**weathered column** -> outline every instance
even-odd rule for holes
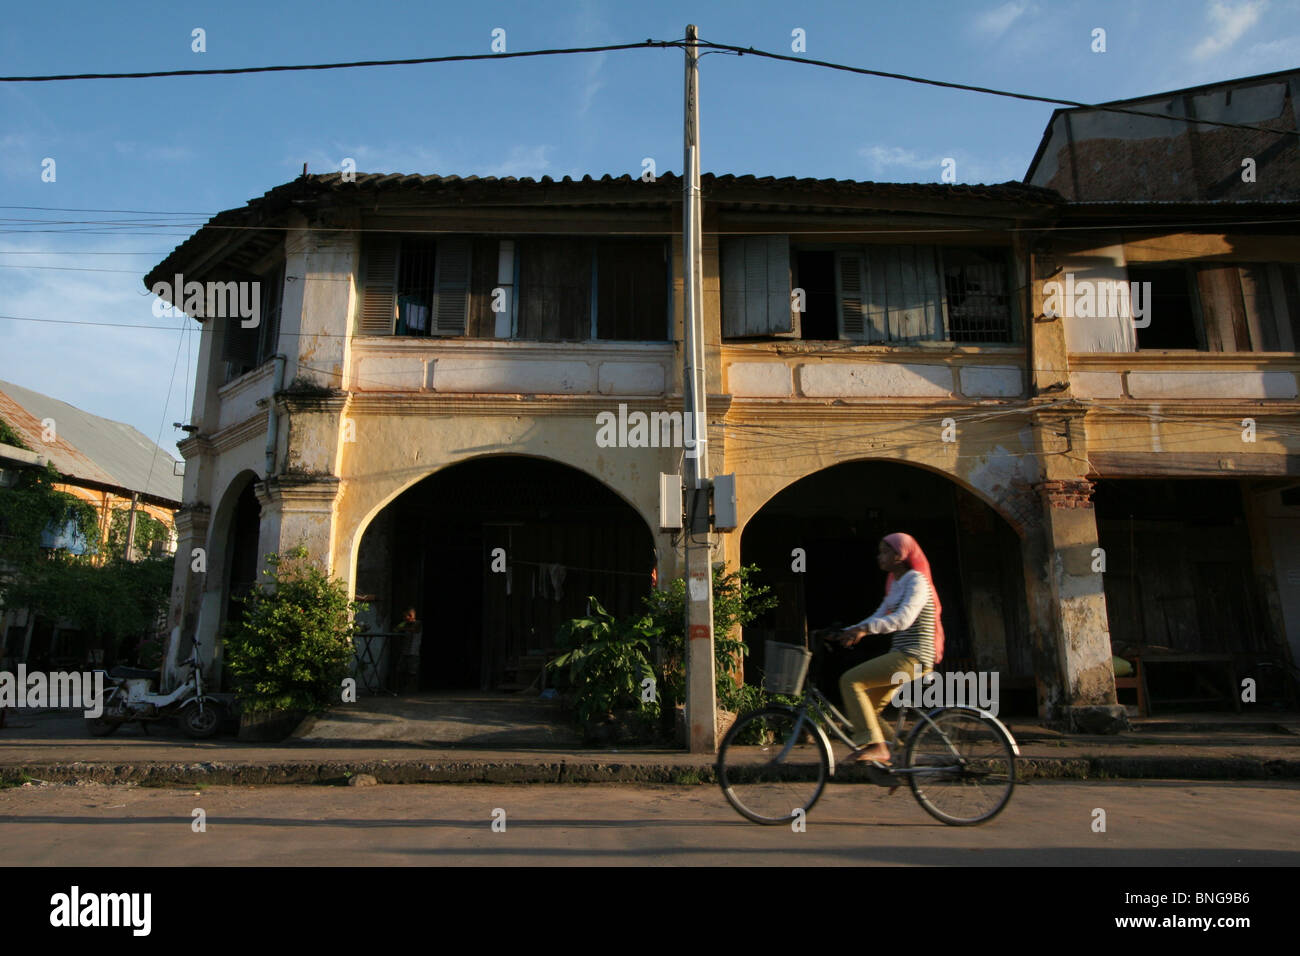
[[[265,555],[269,552],[285,553],[300,545],[307,549],[309,560],[317,565],[327,574],[333,574],[331,564],[334,510],[341,483],[337,477],[324,475],[282,474],[256,485],[257,498],[262,510],[259,544],[259,581],[265,566]]]
[[[1093,483],[1076,478],[1048,478],[1037,486],[1042,499],[1044,541],[1049,549],[1047,573],[1053,611],[1052,632],[1064,694],[1049,718],[1077,733],[1115,733],[1127,728],[1126,710],[1117,702],[1102,574],[1100,570],[1096,521],[1091,498]]]
[[[211,515],[211,508],[201,501],[185,505],[177,511],[174,518],[178,541],[174,564],[168,621],[170,635],[164,653],[164,664],[178,652],[181,646],[187,646],[195,636],[200,606],[207,579],[208,560],[207,539]],[[164,674],[165,682],[169,687],[171,674]]]

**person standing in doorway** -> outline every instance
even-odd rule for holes
[[[422,625],[417,619],[414,607],[406,609],[403,620],[397,624],[396,629],[399,636],[395,643],[395,672],[394,688],[399,693],[411,693],[418,690],[420,657],[422,636]]]
[[[878,566],[887,573],[885,598],[873,614],[838,635],[844,646],[851,647],[868,634],[892,633],[891,651],[849,669],[839,679],[846,712],[854,726],[854,750],[849,759],[889,763],[890,754],[885,735],[894,736],[892,727],[882,728],[878,717],[899,685],[893,683],[894,674],[905,673],[913,680],[931,671],[942,657],[943,643],[941,605],[933,583],[928,560],[915,539],[904,532],[886,535],[878,544]]]

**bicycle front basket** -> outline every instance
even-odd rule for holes
[[[765,647],[766,660],[765,689],[769,692],[791,696],[796,696],[801,693],[812,655],[805,647],[768,640]]]

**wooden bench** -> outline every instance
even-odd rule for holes
[[[1180,698],[1162,698],[1157,701],[1163,705],[1177,705],[1215,703],[1222,702],[1226,699],[1231,701],[1235,712],[1241,713],[1241,705],[1236,678],[1233,655],[1209,653],[1178,653],[1154,655],[1138,653],[1132,656],[1135,672],[1132,677],[1116,678],[1116,688],[1136,688],[1138,695],[1138,707],[1141,716],[1149,716],[1154,702],[1149,691],[1147,676],[1151,667],[1172,663],[1204,663],[1224,665],[1227,679],[1227,695]]]
[[[1116,675],[1115,684],[1117,692],[1122,689],[1136,689],[1138,714],[1144,717],[1149,715],[1149,704],[1145,682],[1145,673],[1143,669],[1141,655],[1135,655],[1132,661],[1134,671],[1133,675],[1122,677]]]

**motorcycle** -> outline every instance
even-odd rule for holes
[[[182,728],[190,738],[201,739],[212,737],[218,731],[223,713],[222,705],[217,698],[205,693],[199,659],[199,642],[196,641],[189,657],[181,666],[190,668],[187,679],[169,694],[153,693],[153,680],[158,676],[156,671],[122,666],[116,667],[107,674],[105,693],[100,717],[86,718],[87,731],[94,736],[109,736],[125,723],[139,719],[146,734],[149,722],[179,716]]]

